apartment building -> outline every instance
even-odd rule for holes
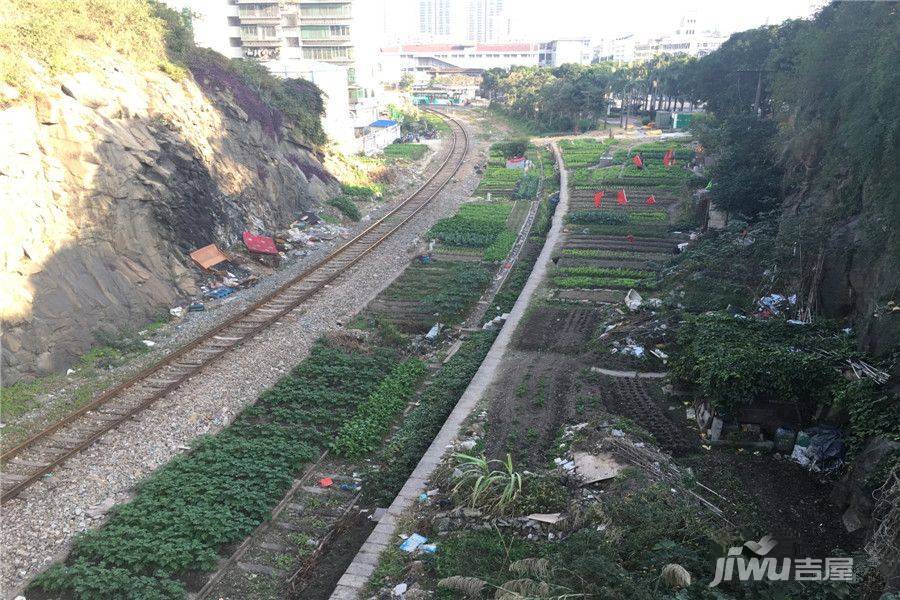
[[[574,38],[554,40],[540,44],[539,65],[554,68],[566,64],[590,64],[593,55],[590,38]]]
[[[355,33],[359,20],[366,18],[365,14],[355,15],[357,6],[365,3],[343,0],[187,0],[186,4],[194,16],[195,41],[198,45],[211,48],[229,57],[258,60],[274,74],[286,77],[301,77],[317,84],[325,92],[326,113],[324,125],[329,136],[341,143],[351,142],[358,131],[377,119],[378,113],[376,68],[377,64],[373,51],[358,52],[361,45]]]

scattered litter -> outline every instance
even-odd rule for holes
[[[150,347],[154,347],[156,344],[157,343],[151,340],[142,340],[142,342],[145,346]]]
[[[420,546],[420,550],[428,554],[432,554],[436,553],[437,549],[437,545],[435,544],[423,544]]]
[[[341,483],[339,486],[340,490],[355,492],[362,490],[361,485],[348,483]]]
[[[694,408],[689,408],[687,409],[686,410],[686,418],[690,420],[696,420],[696,412]]]
[[[546,514],[540,513],[535,513],[527,516],[528,519],[538,522],[550,524],[555,524],[564,519],[560,513],[550,513]]]
[[[785,309],[786,309],[789,303],[788,299],[780,294],[774,293],[760,298],[757,302],[759,309],[763,311],[768,311],[773,315],[777,316]]]
[[[66,374],[67,375],[71,375],[75,373],[76,372],[75,370],[70,368],[71,369],[67,369]]]
[[[415,533],[404,540],[399,546],[400,549],[409,553],[416,551],[423,543],[427,542],[427,538],[419,534]]]
[[[406,592],[409,586],[405,583],[396,584],[392,590],[392,597],[402,597]]]
[[[786,322],[791,325],[807,325],[810,323],[800,320],[794,319],[790,319],[786,321]]]
[[[607,480],[616,476],[620,472],[621,467],[609,453],[602,453],[595,455],[585,452],[575,452],[573,459],[576,471],[586,485],[599,481]]]
[[[420,493],[418,500],[422,502],[427,502],[429,498],[428,494],[423,492],[424,493]]]
[[[274,239],[267,236],[257,236],[248,231],[244,231],[242,235],[243,242],[249,251],[252,252],[270,255],[277,255],[278,251]]]
[[[200,302],[192,302],[188,307],[188,312],[201,312],[205,310],[205,305]]]
[[[835,427],[823,426],[818,426],[805,431],[798,434],[791,456],[794,461],[803,466],[807,466],[811,471],[831,471],[840,467],[843,463],[843,458],[845,447],[841,430]]]
[[[170,309],[169,312],[170,315],[177,318],[181,318],[183,316],[184,312],[184,308],[179,306],[180,307],[175,307]]]
[[[228,260],[228,258],[214,243],[194,251],[189,254],[190,258],[202,268],[206,271],[212,267]]]
[[[614,437],[625,437],[625,434],[623,430],[617,429],[613,429],[612,428],[611,433]]]
[[[668,360],[668,355],[664,352],[662,350],[656,349],[652,349],[654,350],[650,350],[650,353],[658,358],[660,358],[664,363]]]
[[[474,449],[477,445],[477,441],[470,439],[459,442],[459,446],[464,449],[469,450]]]
[[[227,286],[224,286],[212,289],[205,292],[205,295],[210,298],[219,299],[225,298],[235,292],[235,289]]]
[[[643,357],[645,353],[645,347],[634,344],[629,344],[621,350],[621,353],[629,356],[633,356],[639,358]]]
[[[321,478],[318,482],[319,487],[324,488],[328,488],[332,486],[334,482],[332,478],[328,477]]]
[[[442,328],[442,324],[438,323],[435,323],[425,336],[425,339],[430,342],[432,342],[436,340]]]
[[[632,311],[636,310],[641,307],[642,302],[642,298],[640,294],[636,291],[634,289],[630,289],[626,295],[624,301],[627,307]]]

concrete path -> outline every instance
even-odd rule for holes
[[[532,272],[510,314],[482,364],[444,425],[402,489],[370,535],[338,583],[330,600],[355,600],[360,597],[376,567],[381,553],[391,545],[399,542],[396,533],[397,520],[417,499],[420,494],[426,490],[426,484],[436,467],[440,464],[448,446],[458,437],[462,425],[493,381],[504,354],[537,288],[544,279],[550,264],[554,248],[560,237],[569,202],[568,179],[558,147],[553,142],[552,147],[561,176],[560,202],[554,215],[552,226]]]

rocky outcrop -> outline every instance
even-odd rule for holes
[[[35,65],[30,97],[0,111],[0,197],[3,207],[0,265],[2,269],[2,362],[4,383],[65,368],[94,343],[96,330],[139,326],[180,297],[196,293],[199,273],[189,262],[187,251],[214,242],[224,245],[235,243],[244,229],[273,229],[338,191],[336,181],[325,172],[314,153],[278,128],[251,118],[234,98],[253,92],[198,84],[189,76],[177,82],[162,72],[143,72],[115,55],[86,72],[52,78]]]

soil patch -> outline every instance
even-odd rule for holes
[[[579,372],[582,366],[578,360],[569,356],[558,354],[512,351],[507,354],[501,366],[502,372],[489,393],[488,426],[490,434],[486,439],[486,452],[488,457],[502,459],[508,453],[512,455],[515,462],[523,461],[535,468],[546,466],[548,452],[554,444],[568,412],[568,390],[571,385],[573,375]]]
[[[602,312],[589,308],[570,308],[542,307],[534,310],[529,314],[519,330],[515,344],[518,349],[542,351],[549,353],[580,353],[585,351],[594,331],[602,319]]]

